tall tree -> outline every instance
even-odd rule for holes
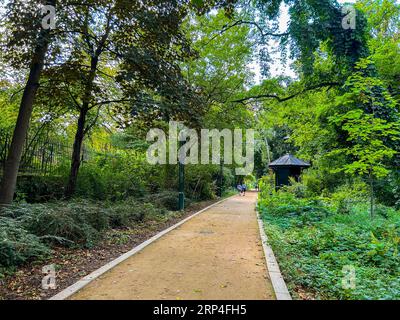
[[[119,114],[128,113],[135,116],[154,119],[165,115],[184,114],[196,116],[196,109],[191,107],[195,95],[182,77],[177,62],[182,61],[192,55],[189,44],[179,28],[190,7],[188,1],[182,0],[171,1],[155,0],[150,2],[119,0],[88,1],[85,6],[73,7],[73,30],[67,30],[68,37],[72,50],[62,63],[55,64],[47,74],[57,90],[64,90],[64,94],[78,114],[69,178],[65,192],[67,199],[74,194],[81,162],[82,147],[85,137],[96,123],[99,116],[105,107]]]
[[[16,182],[21,158],[23,145],[27,135],[35,98],[44,66],[46,57],[52,38],[52,33],[50,28],[43,28],[41,12],[37,5],[37,1],[28,1],[14,0],[8,2],[6,8],[7,12],[5,25],[6,35],[3,50],[7,50],[9,53],[3,55],[15,66],[19,64],[29,66],[29,71],[20,104],[19,111],[1,183],[0,190],[0,204],[10,204],[13,199]],[[41,3],[56,7],[57,0],[46,0]]]
[[[234,101],[241,103],[246,103],[268,99],[274,99],[280,102],[288,101],[303,93],[324,88],[338,87],[342,86],[360,58],[367,57],[369,52],[367,44],[368,36],[366,28],[366,19],[363,13],[355,8],[356,20],[355,28],[343,26],[348,14],[336,0],[323,0],[319,1],[309,0],[300,1],[296,0],[282,1],[277,0],[273,1],[260,0],[255,2],[254,18],[249,21],[238,20],[229,25],[226,29],[242,24],[251,25],[257,35],[257,43],[260,53],[260,59],[263,75],[269,76],[269,69],[277,43],[284,60],[289,56],[294,60],[293,69],[302,80],[294,86],[290,86],[288,90],[282,91],[282,86],[266,81],[259,86],[253,88],[241,98]],[[282,33],[279,27],[279,19],[282,15],[282,4],[286,5],[289,18],[286,30]],[[325,59],[328,55],[333,62],[328,69],[315,71],[315,62],[319,59]],[[286,79],[284,85],[289,86]]]

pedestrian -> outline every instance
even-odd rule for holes
[[[244,182],[241,187],[243,195],[244,197],[247,189],[247,187],[245,183]]]
[[[238,190],[240,197],[242,194],[242,187],[240,183],[237,185],[237,190]]]

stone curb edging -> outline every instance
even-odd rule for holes
[[[268,238],[265,233],[263,221],[260,216],[258,211],[256,211],[260,234],[262,242],[263,249],[268,271],[269,277],[271,281],[275,294],[277,300],[293,300],[289,292],[285,282],[280,271],[279,267],[272,249],[268,243]]]
[[[50,300],[64,300],[68,298],[80,290],[91,282],[110,270],[119,264],[137,253],[142,250],[146,247],[166,234],[175,229],[196,216],[213,207],[235,196],[235,195],[226,198],[215,203],[195,213],[172,226],[160,232],[154,236],[135,247],[131,250],[122,255],[108,263],[79,280],[75,283],[48,299]]]

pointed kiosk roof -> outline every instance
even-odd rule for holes
[[[273,168],[276,167],[286,166],[286,167],[290,166],[295,167],[308,167],[312,166],[308,163],[304,161],[297,158],[290,154],[287,154],[274,161],[269,164],[269,167]]]

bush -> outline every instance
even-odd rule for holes
[[[107,189],[106,182],[102,174],[102,170],[94,164],[88,163],[84,163],[81,168],[78,176],[75,194],[79,197],[92,199],[99,200],[104,199],[108,199],[107,194]]]
[[[361,181],[357,181],[352,184],[346,184],[339,187],[335,191],[331,196],[332,202],[336,208],[337,214],[350,214],[352,211],[354,206],[359,203],[368,201],[369,195],[368,187],[365,183]]]
[[[16,188],[17,200],[24,200],[30,203],[37,203],[60,199],[63,197],[65,180],[63,177],[55,176],[39,176],[32,175],[28,176],[22,176],[18,179]]]
[[[148,203],[140,203],[136,200],[132,199],[128,199],[120,203],[113,204],[109,208],[109,212],[110,224],[113,228],[118,227],[128,227],[143,221],[145,217],[151,216],[155,216],[161,212],[161,210],[155,208],[152,204]]]
[[[400,210],[400,170],[393,170],[389,175],[389,176],[384,179],[376,181],[375,186],[375,195],[378,202],[383,204],[387,206],[395,206]]]
[[[174,211],[178,210],[178,201],[179,193],[175,191],[171,190],[167,190],[156,194],[146,196],[144,201],[151,201],[156,205],[160,207],[164,207],[168,210]]]
[[[150,200],[139,201],[133,198],[129,198],[123,201],[112,203],[99,202],[99,203],[80,200],[76,200],[68,202],[53,202],[45,204],[20,204],[9,207],[5,209],[5,215],[21,224],[21,226],[29,232],[41,238],[48,243],[69,246],[75,245],[78,246],[91,247],[96,244],[101,237],[104,231],[110,227],[129,227],[146,219],[156,219],[163,218],[168,211],[161,205],[165,204],[165,197],[161,197],[160,205],[149,203]]]
[[[194,165],[186,165],[185,168],[185,192],[187,197],[193,199],[200,200],[207,200],[216,198],[217,186],[220,175],[220,166],[216,165],[204,165],[200,166]],[[226,182],[232,181],[232,174],[227,170],[223,170],[223,184]]]
[[[286,187],[285,188],[284,190],[295,195],[298,198],[305,198],[308,192],[307,191],[307,187],[303,184],[301,182],[297,182],[292,178],[290,178],[290,185]]]
[[[49,248],[44,245],[40,240],[40,238],[30,233],[24,229],[21,223],[14,219],[7,217],[0,217],[0,267],[8,267],[20,265],[30,260],[46,257],[50,252]]]
[[[56,243],[64,245],[79,245],[89,247],[93,246],[100,239],[100,231],[104,230],[108,225],[108,218],[107,211],[100,206],[80,201],[82,202],[72,202],[68,203],[62,202],[57,202],[45,204],[23,204],[6,209],[6,214],[17,219],[23,226],[27,230],[51,243]]]
[[[125,199],[132,196],[139,197],[145,194],[147,186],[142,182],[147,180],[142,178],[150,175],[146,172],[151,169],[145,162],[145,158],[143,159],[136,154],[128,155],[123,153],[121,154],[114,154],[110,156],[104,155],[99,155],[82,165],[77,182],[76,195],[80,197],[98,200],[108,200],[117,201]]]
[[[77,200],[67,202],[57,201],[44,204],[33,204],[21,203],[4,208],[0,217],[0,269],[16,266],[33,259],[44,258],[50,252],[49,245],[92,247],[100,240],[105,230],[111,227],[130,227],[147,219],[157,220],[166,218],[168,212],[164,207],[160,207],[147,201],[142,201],[132,198],[115,203],[107,202],[92,202]]]
[[[154,203],[157,207],[162,208],[164,208],[170,211],[175,211],[179,210],[178,204],[179,194],[177,191],[169,190],[167,190],[162,192],[155,194],[145,196],[143,199],[145,202],[149,202]],[[185,205],[188,206],[192,201],[191,199],[186,197],[185,200]]]
[[[368,202],[358,202],[350,198],[351,194],[358,195],[358,199],[362,199],[362,194],[357,189],[348,191],[345,198],[346,190],[342,189],[337,193],[332,207],[329,201],[309,199],[296,199],[293,194],[280,192],[262,198],[259,203],[262,217],[266,222],[265,227],[270,241],[290,290],[296,296],[297,289],[306,290],[317,298],[324,299],[400,299],[400,291],[398,286],[400,277],[400,213],[391,208],[379,205],[375,219],[370,218],[368,210]],[[342,286],[342,279],[344,278],[343,267],[353,267],[356,273],[356,289],[347,289]],[[351,209],[346,215],[332,213],[336,211],[342,213],[339,204],[344,199],[351,200]]]
[[[103,231],[109,227],[109,213],[107,208],[104,208],[104,203],[95,203],[82,200],[77,200],[79,201],[67,202],[66,206],[67,214],[69,213],[77,223],[86,224],[90,225],[93,228],[98,231]]]

